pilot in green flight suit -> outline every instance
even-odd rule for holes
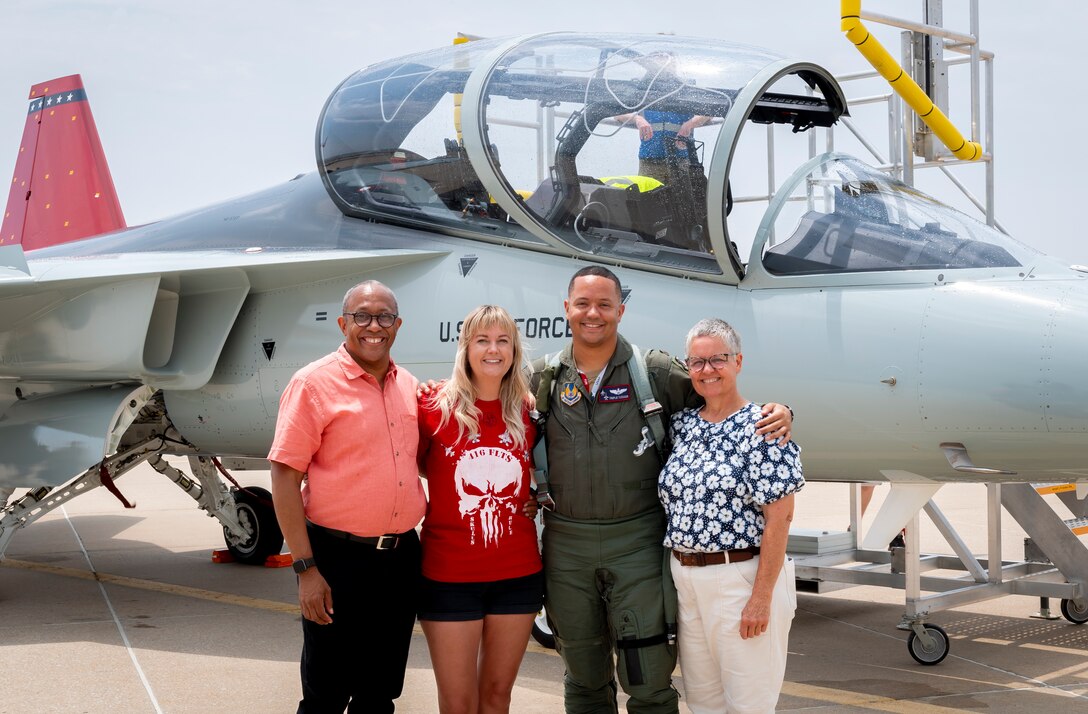
[[[617,332],[623,309],[619,279],[605,267],[591,266],[578,271],[571,281],[565,308],[574,341],[562,353],[552,383],[545,427],[549,487],[556,506],[545,513],[543,543],[547,611],[565,667],[565,704],[567,713],[597,714],[617,711],[615,671],[629,699],[628,712],[678,712],[678,696],[670,681],[676,664],[675,629],[676,599],[662,546],[666,520],[656,492],[662,462],[643,419],[628,366],[633,349]],[[652,350],[644,358],[655,398],[663,406],[665,424],[672,413],[699,403],[684,367],[666,354]],[[779,406],[763,430],[789,429],[789,409]],[[546,367],[544,358],[533,364],[534,394]]]

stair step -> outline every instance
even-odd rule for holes
[[[1088,518],[1074,518],[1063,521],[1074,534],[1078,536],[1088,534]]]
[[[1044,495],[1062,492],[1073,491],[1076,489],[1076,485],[1071,483],[1033,483],[1032,486],[1040,495]]]

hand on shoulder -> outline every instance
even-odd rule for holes
[[[417,400],[422,401],[435,395],[447,380],[436,381],[432,379],[425,382],[419,382],[416,394]]]

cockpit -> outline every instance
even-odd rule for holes
[[[818,275],[888,271],[1018,267],[1034,251],[918,191],[848,156],[827,153],[806,164],[783,186],[767,214],[757,239],[763,247],[762,268],[771,275]],[[786,199],[791,196],[797,199],[787,208]]]
[[[346,215],[549,252],[602,259],[615,264],[721,282],[738,283],[747,267],[728,231],[733,197],[729,171],[740,132],[749,124],[783,124],[797,132],[834,125],[847,106],[835,79],[818,65],[790,60],[758,48],[703,39],[651,36],[554,34],[470,42],[374,65],[351,76],[333,93],[322,112],[317,139],[318,166],[332,198]],[[1017,265],[1017,257],[994,243],[989,229],[855,161],[835,155],[816,159],[783,185],[771,202],[751,252],[768,276],[846,272]]]

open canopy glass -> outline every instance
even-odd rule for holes
[[[515,39],[469,42],[376,65],[350,76],[328,100],[319,124],[317,158],[330,194],[346,214],[489,240],[520,243],[540,250],[605,258],[616,264],[732,282],[739,280],[739,262],[730,248],[726,218],[731,201],[727,176],[732,146],[745,122],[784,123],[797,130],[831,125],[846,108],[839,89],[827,73],[812,64],[791,62],[759,48],[702,39],[662,36],[554,34]]]

